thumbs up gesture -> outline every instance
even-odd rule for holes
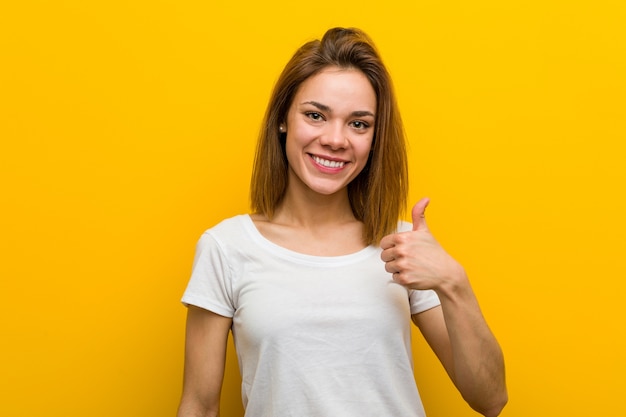
[[[425,210],[429,203],[429,198],[423,198],[412,208],[412,218],[413,226],[412,231],[402,232],[389,235],[383,238],[380,243],[382,250],[381,258],[385,263],[385,270],[393,275],[393,281],[412,289],[425,290],[429,289],[440,290],[448,286],[453,286],[460,280],[466,279],[464,270],[461,265],[449,255],[433,237],[426,223],[425,216]]]

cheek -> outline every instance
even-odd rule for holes
[[[304,124],[293,124],[289,129],[286,143],[287,149],[296,150],[301,150],[315,140],[315,132],[313,128]]]
[[[372,147],[372,138],[368,139],[363,142],[359,143],[358,148],[355,150],[358,155],[360,159],[364,160],[364,165],[368,161],[371,153]]]
[[[304,145],[300,135],[292,129],[287,135],[285,143],[285,152],[287,161],[290,165],[294,162],[300,158],[304,151],[303,152]]]

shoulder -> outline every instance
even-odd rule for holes
[[[223,220],[218,223],[207,230],[205,233],[215,233],[220,234],[235,231],[239,229],[244,229],[247,222],[249,222],[250,216],[246,214],[240,214]]]
[[[242,215],[237,215],[223,220],[208,229],[200,236],[199,243],[201,245],[211,242],[223,243],[224,244],[231,241],[240,241],[246,233],[247,225],[250,221],[248,215]]]

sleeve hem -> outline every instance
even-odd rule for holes
[[[431,309],[440,305],[441,304],[439,299],[436,295],[433,297],[429,297],[429,299],[423,301],[415,305],[411,306],[411,315],[417,314]]]
[[[225,317],[232,318],[234,315],[234,311],[226,307],[211,303],[206,300],[201,298],[188,295],[186,295],[181,299],[182,304],[186,307],[192,305],[212,312]]]

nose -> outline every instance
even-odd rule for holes
[[[327,128],[323,133],[320,138],[320,142],[323,146],[327,146],[334,150],[345,148],[347,140],[343,125],[338,123],[334,124],[329,124]]]

